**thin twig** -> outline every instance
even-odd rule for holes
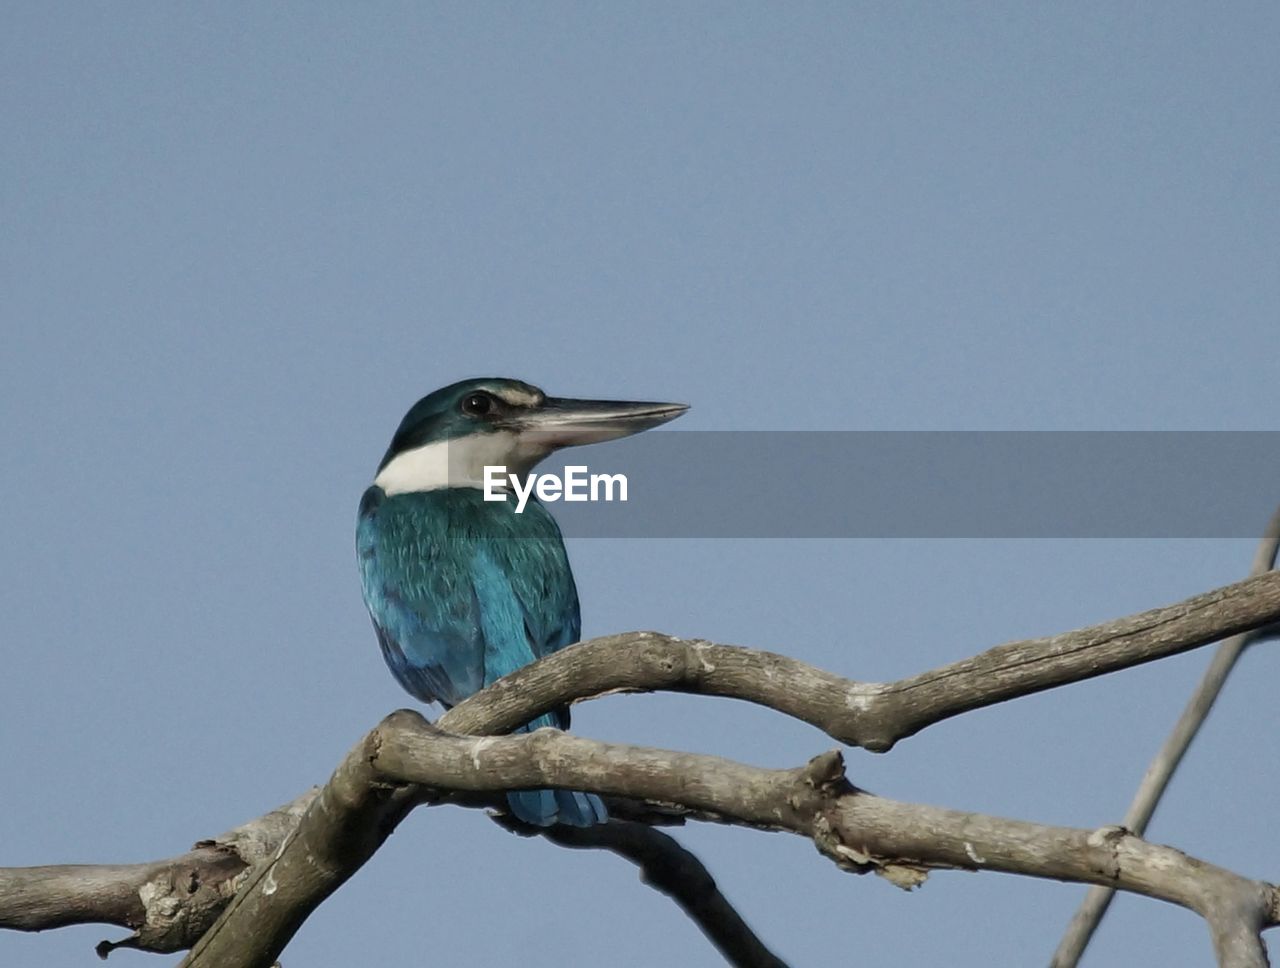
[[[565,847],[581,849],[608,849],[638,866],[644,883],[672,898],[725,957],[727,963],[742,968],[787,968],[786,964],[769,950],[719,890],[715,880],[700,860],[670,835],[641,823],[613,819],[609,824],[587,828],[556,826],[540,831],[543,837]]]
[[[1221,643],[1180,717],[1147,769],[1123,821],[1124,828],[1142,836],[1181,761],[1207,718],[1229,675],[1245,648],[1260,637],[1261,630],[1252,630],[1229,637]],[[1051,961],[1051,968],[1075,968],[1115,897],[1113,890],[1102,885],[1090,888],[1067,928]],[[1280,549],[1280,507],[1271,518],[1255,553],[1250,572],[1250,576],[1257,576],[1273,569]]]

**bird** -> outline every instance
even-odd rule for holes
[[[502,467],[520,479],[556,449],[626,437],[670,421],[689,409],[685,404],[556,398],[527,383],[510,378],[479,378],[454,383],[420,398],[406,413],[359,504],[356,544],[362,591],[385,662],[398,683],[416,699],[449,708],[507,674],[580,640],[580,603],[561,531],[545,505],[533,496],[520,513],[509,491],[498,491],[502,499],[485,500],[486,468]],[[508,791],[509,812],[528,825],[586,827],[608,821],[607,810],[596,795],[558,789]],[[543,727],[569,728],[569,712],[566,706],[541,715],[515,730],[528,733]]]

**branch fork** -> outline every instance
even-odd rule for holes
[[[132,937],[99,947],[104,956],[117,946],[167,952],[191,947],[181,968],[267,968],[316,906],[358,870],[413,808],[443,801],[495,807],[509,788],[564,787],[618,798],[611,823],[584,831],[556,827],[536,832],[567,847],[608,849],[639,865],[645,880],[672,895],[734,965],[781,966],[721,895],[704,867],[665,833],[624,817],[668,824],[687,817],[793,833],[809,839],[823,855],[850,873],[876,872],[902,888],[917,887],[933,869],[988,870],[1102,885],[1166,900],[1198,912],[1208,923],[1221,965],[1259,968],[1267,962],[1259,931],[1276,924],[1280,903],[1275,886],[1242,877],[1115,827],[1094,831],[1054,827],[890,800],[859,789],[847,780],[840,750],[827,751],[794,770],[767,770],[711,756],[600,742],[551,730],[499,736],[551,708],[615,692],[665,690],[731,697],[760,704],[816,726],[841,743],[878,751],[959,713],[1176,654],[1214,641],[1280,623],[1280,574],[1270,572],[1166,607],[1064,634],[1009,644],[890,684],[852,681],[778,654],[648,632],[610,636],[569,647],[505,678],[450,710],[434,726],[410,709],[392,713],[353,748],[323,787],[172,860],[120,867],[0,869],[0,926],[28,931],[95,920],[134,929]]]

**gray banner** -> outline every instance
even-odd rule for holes
[[[589,473],[627,476],[627,500],[590,502],[547,501],[567,537],[1049,538],[1257,537],[1280,498],[1280,432],[698,432],[658,431],[611,443],[560,451],[537,468],[537,473],[563,475],[565,465],[585,465]]]

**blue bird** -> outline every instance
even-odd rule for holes
[[[440,389],[417,402],[403,419],[358,509],[357,549],[363,593],[385,661],[402,687],[423,702],[439,702],[447,709],[505,675],[580,639],[580,611],[575,583],[557,522],[534,496],[518,511],[516,496],[504,492],[502,500],[484,500],[485,468],[502,466],[523,480],[537,463],[559,448],[626,437],[674,419],[688,408],[680,404],[579,400],[548,397],[539,389],[514,379],[471,379]],[[526,824],[587,826],[607,821],[607,812],[597,796],[565,790],[526,790],[507,793],[511,812]],[[542,715],[516,731],[570,726],[567,707]]]

